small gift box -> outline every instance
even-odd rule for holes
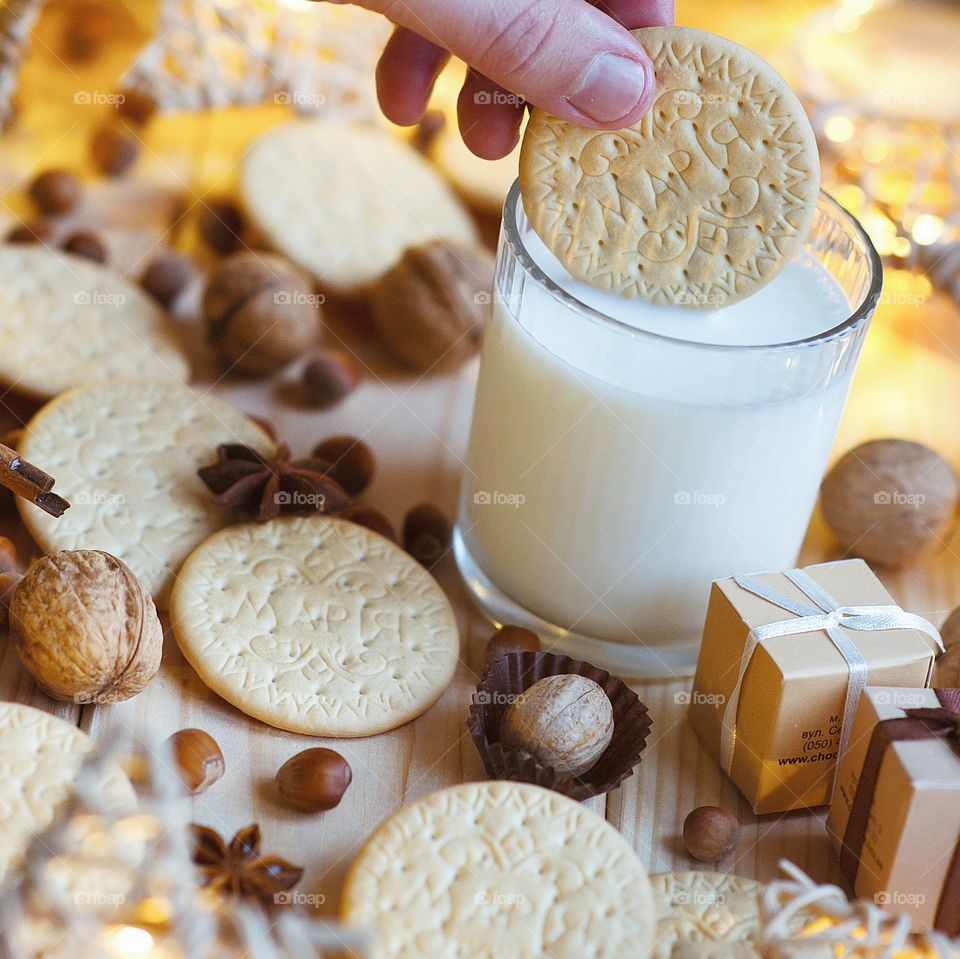
[[[837,762],[853,719],[859,693],[867,685],[928,686],[936,651],[943,648],[937,630],[920,616],[902,611],[863,560],[846,560],[783,572],[736,576],[713,583],[689,711],[691,725],[758,814],[824,805],[830,798]]]
[[[870,687],[861,696],[848,747],[843,756],[826,827],[840,853],[841,868],[858,897],[870,900],[890,910],[910,915],[915,932],[936,928],[952,938],[960,935],[960,689],[911,689]]]

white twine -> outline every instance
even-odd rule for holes
[[[848,676],[838,757],[842,758],[847,745],[859,696],[867,682],[868,670],[862,654],[844,630],[871,631],[907,628],[918,630],[930,638],[935,649],[943,650],[942,640],[936,628],[921,616],[906,612],[896,605],[874,605],[842,606],[818,583],[803,570],[793,569],[783,574],[809,599],[809,603],[794,598],[757,578],[757,574],[735,576],[734,581],[741,588],[793,614],[793,618],[754,627],[748,634],[742,654],[737,678],[723,714],[721,736],[721,766],[728,775],[731,771],[737,736],[737,717],[743,679],[756,649],[771,638],[824,631],[844,658],[848,668]]]

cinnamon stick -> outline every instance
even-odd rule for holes
[[[28,500],[49,514],[58,518],[70,507],[69,502],[52,491],[55,481],[51,476],[32,464],[22,459],[17,451],[0,443],[0,485],[8,489],[15,495]]]

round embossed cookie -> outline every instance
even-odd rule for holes
[[[28,424],[20,448],[22,456],[57,477],[57,489],[72,505],[59,520],[20,498],[17,506],[30,532],[43,549],[102,549],[125,562],[164,607],[177,568],[196,546],[235,517],[217,505],[197,474],[199,468],[216,460],[216,447],[223,443],[242,443],[268,453],[274,448],[271,438],[245,415],[213,395],[196,392],[182,385],[118,382],[76,388],[45,405]]]
[[[472,219],[439,174],[414,150],[386,132],[313,119],[290,122],[268,132],[247,154],[241,177],[241,192],[252,218],[271,245],[314,275],[324,288],[339,294],[353,295],[369,287],[398,262],[406,249],[438,238],[471,243],[476,237]]]
[[[377,829],[351,867],[343,890],[343,920],[353,925],[376,928],[378,936],[372,959],[454,959],[501,956],[517,959],[648,959],[654,934],[654,909],[647,872],[627,841],[605,820],[568,798],[536,786],[503,781],[466,784],[433,793],[400,810]]]
[[[820,170],[816,139],[801,103],[777,72],[754,53],[726,39],[688,27],[652,27],[633,31],[655,62],[659,93],[650,111],[634,126],[615,132],[588,131],[536,109],[529,121],[521,152],[520,177],[524,208],[535,231],[574,277],[601,289],[659,303],[712,309],[743,299],[770,281],[800,248],[812,222],[819,190]]]
[[[77,385],[129,375],[133,370],[141,380],[185,383],[190,371],[162,308],[119,274],[98,264],[40,246],[0,245],[0,381],[22,393],[45,400]]]
[[[651,877],[657,920],[657,930],[652,959],[760,959],[761,953],[753,944],[753,938],[761,929],[759,902],[764,886],[758,882],[743,877],[712,872],[682,871],[655,875]]]
[[[185,562],[172,595],[171,610],[175,636],[186,658],[213,691],[248,714],[278,728],[319,736],[355,737],[376,734],[396,727],[424,713],[441,695],[454,676],[460,644],[455,617],[442,590],[424,568],[387,539],[357,524],[325,516],[283,518],[228,528],[203,543]]]
[[[39,709],[0,701],[0,880],[21,862],[31,837],[48,826],[60,806],[67,797],[84,757],[94,746],[93,741],[76,727]],[[135,808],[135,796],[129,781],[117,768],[106,775],[100,793],[107,807],[120,811]]]

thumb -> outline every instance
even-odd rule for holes
[[[637,40],[615,20],[581,0],[374,0],[363,0],[363,4],[453,53],[498,84],[555,115],[585,126],[615,129],[634,123],[653,102],[655,81],[653,65]]]

